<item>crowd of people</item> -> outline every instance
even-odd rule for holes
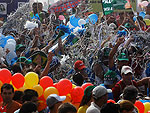
[[[7,113],[134,113],[150,113],[150,92],[149,94],[150,86],[150,37],[149,39],[150,23],[150,2],[145,8],[146,15],[143,17],[131,10],[115,12],[109,15],[94,14],[94,12],[87,11],[88,1],[83,0],[78,6],[63,12],[55,12],[49,11],[49,13],[43,10],[42,3],[38,2],[33,3],[32,7],[32,11],[28,14],[30,23],[26,24],[22,30],[20,26],[16,29],[12,25],[11,29],[6,27],[7,21],[4,23],[0,23],[0,70],[0,79],[1,93],[0,112]],[[12,78],[5,77],[7,73],[3,73],[8,69],[12,76]],[[59,85],[65,78],[67,84]],[[145,104],[138,100],[146,100],[149,102]],[[98,17],[97,21],[93,20],[93,15]],[[17,73],[22,75],[17,75],[20,79],[13,77]],[[136,106],[136,102],[140,102],[140,107]],[[38,89],[33,87],[38,84]],[[50,86],[50,79],[53,82]],[[75,25],[78,19],[78,25]],[[17,81],[13,82],[14,78]],[[24,82],[18,82],[22,80]],[[62,93],[63,91],[68,93]]]

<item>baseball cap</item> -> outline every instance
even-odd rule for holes
[[[97,86],[89,86],[87,87],[86,87],[84,91],[84,95],[88,96],[89,98],[92,94],[92,90]]]
[[[59,96],[56,94],[52,94],[48,96],[46,102],[48,107],[51,107],[58,102],[64,101],[66,98],[66,96]]]
[[[93,89],[92,93],[94,98],[97,99],[108,93],[111,93],[113,91],[111,89],[107,89],[103,86],[97,86]]]
[[[25,48],[25,46],[21,44],[17,44],[19,45],[16,45],[16,50],[20,50],[20,49],[24,50]]]
[[[121,74],[125,73],[124,74],[132,73],[133,75],[132,68],[129,66],[123,66],[121,70]]]
[[[109,85],[113,84],[113,81],[117,78],[116,74],[117,75],[115,71],[109,70],[108,70],[106,74],[104,76],[104,85]]]
[[[86,68],[86,67],[83,62],[84,61],[78,60],[74,63],[74,69],[78,69],[81,70],[85,68]]]
[[[118,55],[118,60],[121,61],[129,61],[128,56],[124,53],[122,53]]]
[[[22,62],[26,64],[28,64],[32,63],[32,60],[28,59],[25,57],[19,57],[16,62]]]

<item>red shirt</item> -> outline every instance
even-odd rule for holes
[[[115,101],[117,102],[119,99],[120,94],[121,94],[126,86],[126,84],[123,84],[125,83],[121,80],[117,83],[116,84],[112,89],[113,96]],[[138,88],[137,85],[136,81],[132,80],[131,84],[129,85],[133,85]]]

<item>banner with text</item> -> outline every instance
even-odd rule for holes
[[[102,0],[102,6],[104,15],[108,15],[112,13],[113,11],[113,7],[112,0]]]

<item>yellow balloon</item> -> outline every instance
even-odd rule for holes
[[[36,85],[38,85],[39,79],[38,75],[34,72],[28,72],[25,76],[25,85],[27,88],[31,88]]]
[[[68,94],[67,93],[66,98],[63,102],[64,103],[71,102],[71,96],[72,95]]]
[[[59,94],[58,90],[54,87],[50,87],[46,88],[44,92],[44,97],[46,101],[47,97],[51,94],[55,94],[59,95]]]
[[[15,92],[17,89],[12,83],[12,81],[10,81],[10,83],[13,87]]]
[[[37,91],[39,97],[42,96],[43,92],[43,88],[39,85],[35,85],[34,87],[33,85],[33,90]]]
[[[144,103],[145,110],[144,113],[148,113],[146,112],[150,111],[150,102],[145,102],[147,103]]]
[[[150,20],[148,19],[144,19],[145,22],[148,27],[150,24]]]
[[[20,91],[25,92],[23,91],[27,89],[23,86],[24,87],[22,87],[16,90]]]
[[[72,89],[76,87],[76,85],[74,84],[72,84]]]
[[[0,81],[0,90],[3,84],[2,81]],[[1,89],[0,92],[1,94]]]

